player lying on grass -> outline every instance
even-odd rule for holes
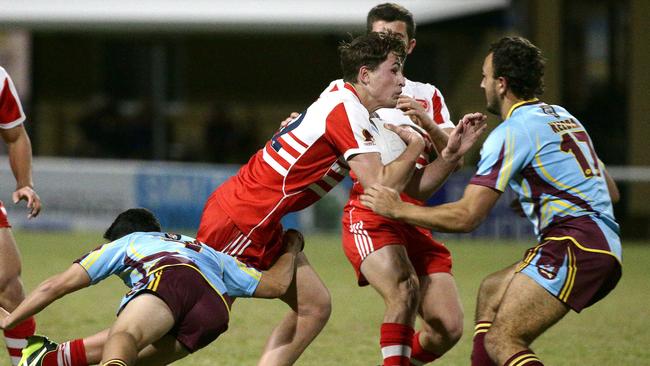
[[[139,208],[127,210],[119,215],[103,236],[112,242],[103,245],[78,259],[65,271],[44,281],[10,314],[2,309],[0,316],[0,327],[9,329],[29,317],[36,314],[62,296],[99,282],[112,274],[118,275],[131,290],[124,297],[119,307],[117,319],[111,327],[103,352],[101,365],[134,365],[139,352],[145,349],[138,364],[167,364],[183,357],[207,345],[228,329],[230,307],[234,297],[252,297],[275,298],[284,294],[293,278],[295,257],[304,244],[300,232],[289,230],[284,235],[285,251],[268,270],[263,272],[247,267],[232,257],[216,251],[189,237],[176,234],[163,233],[155,216],[149,210]],[[31,341],[20,364],[41,365],[48,352],[57,346],[41,337],[39,341]]]

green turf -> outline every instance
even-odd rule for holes
[[[618,286],[609,297],[578,315],[571,313],[559,324],[551,329],[534,344],[533,348],[548,365],[639,365],[648,363],[650,338],[650,287],[647,266],[650,261],[650,246],[639,243],[624,243],[624,275]],[[338,366],[373,365],[381,363],[378,345],[378,329],[382,319],[383,303],[371,288],[357,288],[353,272],[342,252],[337,235],[309,235],[305,252],[333,294],[333,314],[326,328],[300,359],[298,365]],[[229,331],[207,348],[178,363],[182,365],[255,365],[267,335],[287,309],[278,300],[254,300],[244,299],[236,302]],[[507,242],[448,239],[447,243],[454,255],[454,269],[466,313],[465,334],[457,346],[435,364],[440,365],[468,365],[473,327],[474,296],[482,277],[519,259],[527,246]],[[55,303],[38,316],[38,331],[51,336],[56,341],[87,335],[109,325],[119,300],[127,289],[114,277],[94,287],[69,296]],[[35,233],[17,232],[16,237],[23,255],[23,278],[27,288],[31,289],[48,276],[64,269],[79,255],[101,243],[99,234]]]

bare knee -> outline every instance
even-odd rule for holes
[[[326,323],[329,320],[332,310],[331,296],[327,288],[323,287],[320,291],[310,294],[310,296],[300,299],[297,312],[300,317],[308,317],[322,323]]]
[[[404,314],[415,314],[418,306],[420,289],[419,286],[419,281],[417,277],[414,273],[406,272],[400,276],[400,280],[392,291],[391,291],[383,296],[387,306],[387,310]]]
[[[439,352],[445,352],[453,347],[462,338],[463,332],[463,313],[461,308],[457,312],[451,313],[446,313],[439,316],[433,315],[423,316],[424,325],[423,330],[420,336],[422,344],[436,345]]]

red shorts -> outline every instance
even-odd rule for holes
[[[197,240],[206,244],[216,250],[232,256],[251,267],[261,270],[265,270],[269,268],[283,252],[284,246],[282,241],[283,235],[283,229],[281,223],[277,225],[267,237],[267,240],[252,240],[239,229],[236,224],[221,208],[215,200],[211,200],[206,203],[197,234]]]
[[[380,216],[371,211],[364,210],[357,208],[346,209],[343,218],[342,243],[345,254],[355,270],[358,278],[358,283],[361,287],[369,284],[361,273],[360,268],[362,262],[369,254],[387,245],[405,245],[410,261],[419,277],[433,273],[450,273],[452,265],[451,254],[443,244],[434,240],[430,231]]]
[[[10,228],[11,226],[9,223],[8,219],[7,212],[2,201],[0,201],[0,228]]]

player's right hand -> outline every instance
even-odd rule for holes
[[[416,144],[421,144],[423,149],[425,145],[424,139],[421,134],[412,128],[406,125],[394,125],[389,123],[385,123],[384,127],[398,135],[407,145]]]
[[[296,112],[292,112],[289,117],[288,117],[280,123],[280,129],[284,128],[285,127],[292,121],[296,118],[299,117],[300,113]]]
[[[283,239],[285,246],[285,251],[292,253],[297,253],[303,250],[304,246],[304,238],[302,234],[298,231],[294,229],[289,229],[283,233]]]
[[[25,186],[20,188],[13,192],[12,197],[14,204],[16,204],[21,200],[27,201],[27,206],[30,210],[28,216],[29,219],[38,216],[41,210],[42,206],[40,198],[36,192],[29,186]]]

